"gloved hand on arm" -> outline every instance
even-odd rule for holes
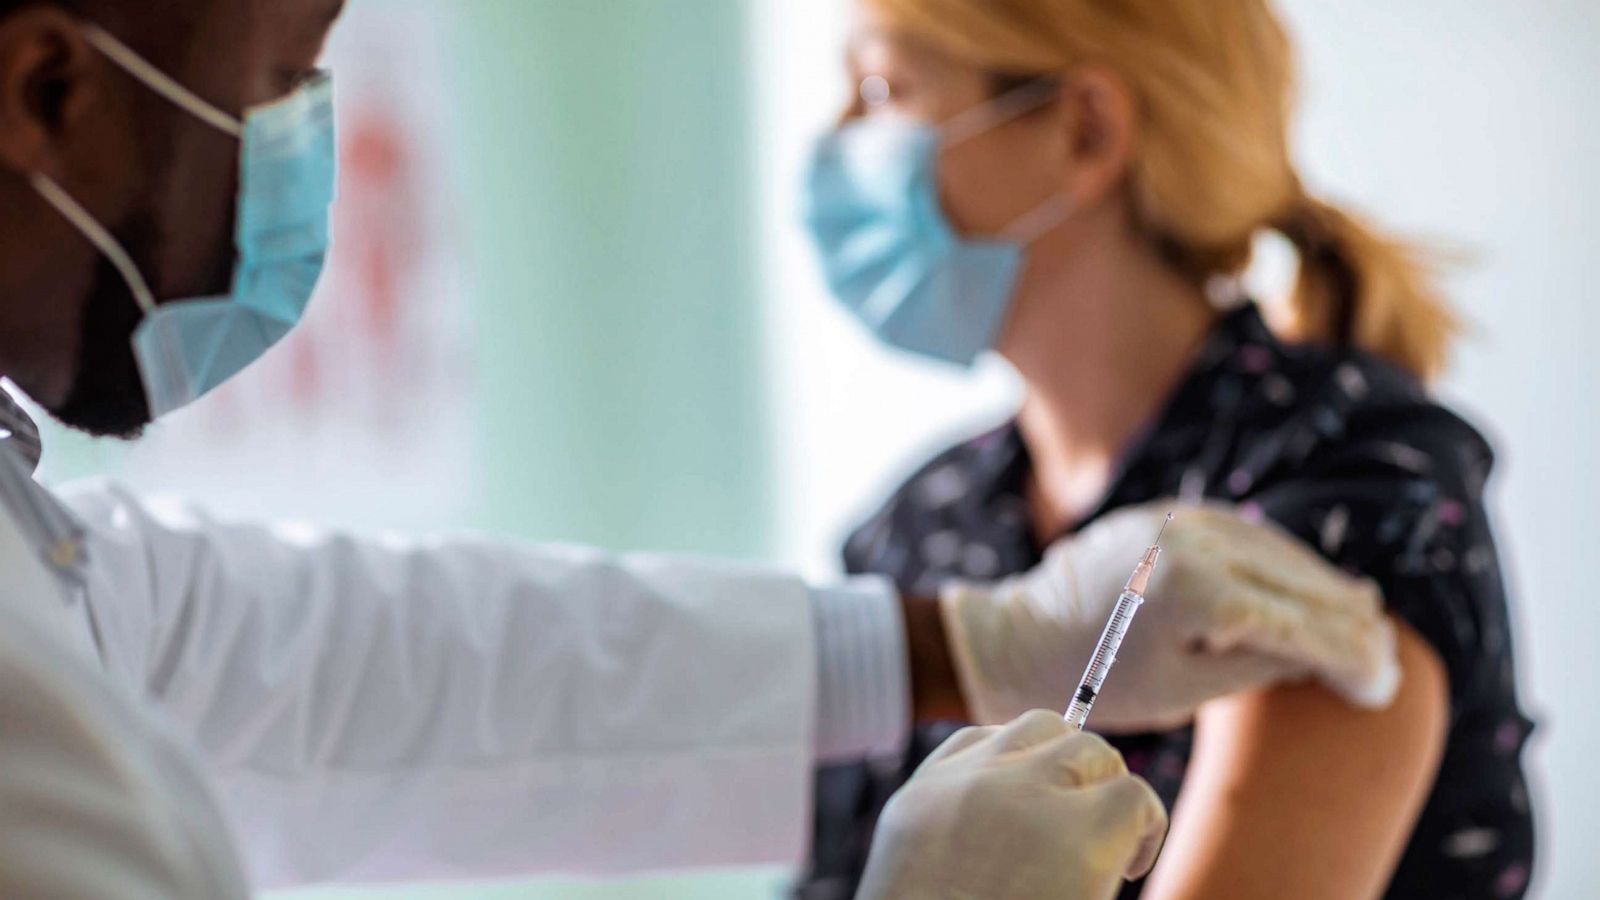
[[[1146,782],[1129,774],[1120,756],[1099,737],[1070,729],[1059,713],[1035,710],[1003,727],[971,727],[955,734],[924,761],[913,778],[893,797],[880,819],[858,900],[952,900],[981,897],[993,900],[1107,900],[1125,879],[1138,878],[1152,868],[1167,828],[1167,813]]]
[[[1273,525],[1248,523],[1223,506],[1179,507],[1162,541],[1163,553],[1139,611],[1089,721],[1095,730],[1109,733],[1168,729],[1188,722],[1199,705],[1217,697],[1277,682],[1316,678],[1356,706],[1383,707],[1392,699],[1398,680],[1394,635],[1375,584],[1340,571]],[[1116,511],[1054,546],[1036,570],[995,585],[954,584],[942,597],[943,619],[962,690],[973,722],[1002,723],[1030,709],[1065,707],[1133,567],[1157,534],[1171,504],[1155,504]]]

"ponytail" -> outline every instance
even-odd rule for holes
[[[1301,198],[1273,227],[1294,245],[1301,261],[1298,279],[1290,304],[1288,338],[1356,347],[1387,359],[1425,380],[1432,380],[1443,371],[1451,342],[1461,327],[1433,282],[1435,272],[1420,246],[1383,235],[1354,215],[1302,193]]]

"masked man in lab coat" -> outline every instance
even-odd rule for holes
[[[901,597],[877,581],[814,587],[779,572],[474,538],[382,541],[210,519],[202,510],[144,502],[110,483],[49,492],[31,479],[40,449],[32,423],[9,399],[0,401],[0,895],[53,897],[242,897],[252,885],[612,872],[795,860],[802,852],[814,764],[895,752],[914,719],[986,719],[992,727],[1030,708],[1062,706],[1119,588],[1161,515],[1146,509],[1112,517],[1051,552],[1041,569],[1002,585],[953,585],[945,598]],[[259,358],[294,325],[315,285],[327,250],[327,212],[335,187],[332,88],[316,64],[342,0],[0,0],[0,373],[63,422],[96,434],[134,437],[151,420],[187,404]],[[1033,713],[1004,726],[961,732],[889,810],[865,889],[872,896],[1101,896],[1149,866],[1166,818],[1144,785],[1098,740]],[[1368,704],[1384,704],[1393,677],[1391,640],[1370,589],[1217,509],[1184,513],[1170,535],[1164,577],[1122,655],[1142,675],[1101,698],[1096,722],[1120,727],[1171,725],[1211,696],[1289,678],[1315,677]]]

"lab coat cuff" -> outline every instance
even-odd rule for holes
[[[819,762],[829,764],[902,753],[910,732],[910,688],[905,630],[898,595],[887,581],[864,577],[830,587],[811,590],[818,651],[818,683],[816,751]]]

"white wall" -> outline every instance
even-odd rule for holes
[[[1594,1],[1393,0],[1284,0],[1280,4],[1302,44],[1306,86],[1299,149],[1313,187],[1367,209],[1395,226],[1465,245],[1477,259],[1451,279],[1452,295],[1475,326],[1444,392],[1491,434],[1502,461],[1493,487],[1502,541],[1509,557],[1528,707],[1541,722],[1530,761],[1540,783],[1541,843],[1538,895],[1555,899],[1591,895],[1600,883],[1600,861],[1589,847],[1600,826],[1600,772],[1584,757],[1600,743],[1600,721],[1587,696],[1600,682],[1600,666],[1588,644],[1600,635],[1600,605],[1586,598],[1581,577],[1599,494],[1593,469],[1600,456],[1593,397],[1600,388],[1600,363],[1588,350],[1600,319],[1585,289],[1585,262],[1600,241],[1600,17]],[[827,121],[845,91],[835,65],[847,6],[844,0],[765,0],[756,38],[765,113],[757,127],[764,151],[775,382],[784,552],[789,560],[818,573],[831,570],[841,529],[941,438],[1003,415],[1014,394],[1008,375],[992,368],[969,380],[886,356],[864,341],[826,301],[792,212],[806,137]]]

